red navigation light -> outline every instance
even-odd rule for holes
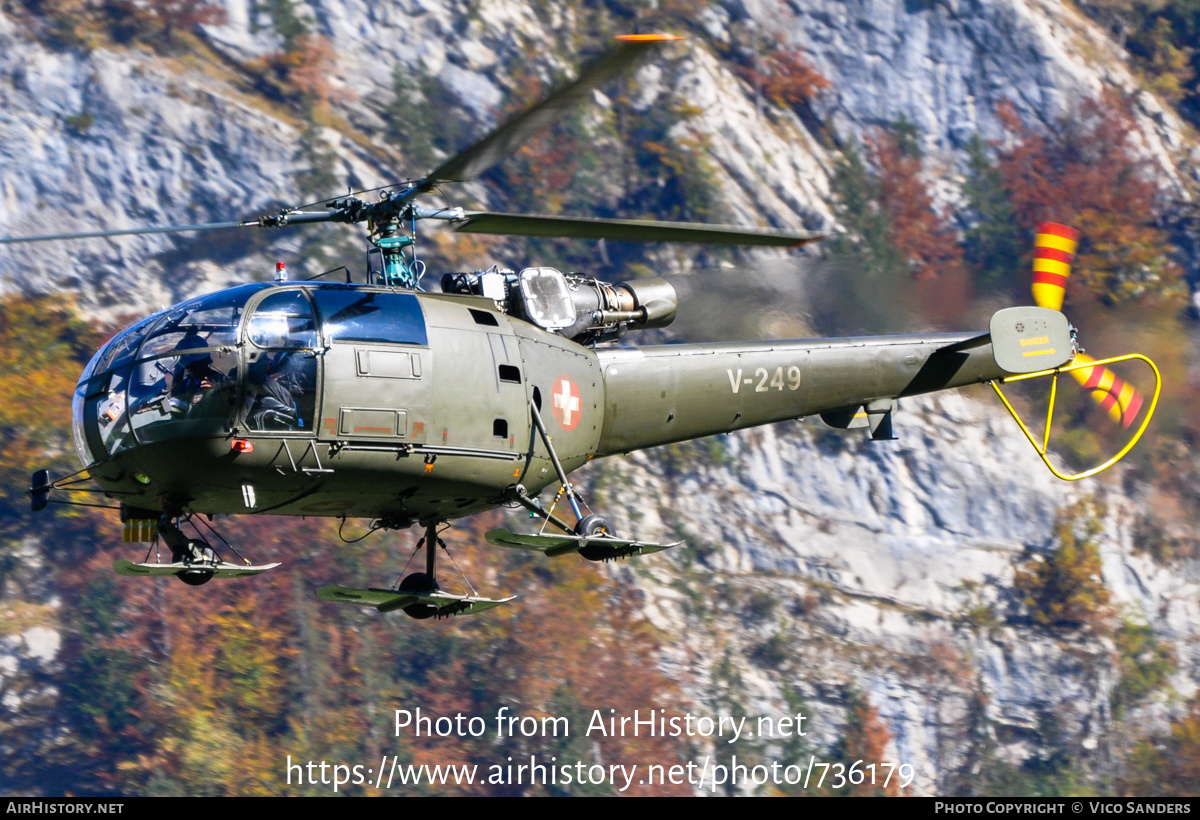
[[[241,453],[246,453],[253,452],[254,446],[251,441],[242,439],[234,439],[231,444],[231,448],[234,452]]]

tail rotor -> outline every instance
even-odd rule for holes
[[[1051,222],[1043,222],[1038,225],[1035,241],[1032,288],[1034,300],[1038,306],[1058,310],[1062,309],[1067,283],[1078,246],[1079,232],[1071,227]],[[1107,367],[1100,365],[1092,365],[1069,370],[1071,374],[1102,408],[1113,422],[1129,428],[1137,418],[1145,402],[1141,393]],[[1081,352],[1074,360],[1076,365],[1087,365],[1096,360]]]
[[[1156,365],[1146,356],[1134,353],[1097,360],[1078,352],[1069,363],[1038,371],[1020,370],[1020,359],[1014,359],[1012,365],[1001,365],[1014,374],[991,382],[995,392],[1048,469],[1059,479],[1074,481],[1098,474],[1120,461],[1134,446],[1145,432],[1154,413],[1161,390],[1161,375]],[[1114,422],[1129,430],[1141,418],[1130,438],[1118,452],[1103,463],[1074,474],[1064,473],[1049,459],[1049,450],[1059,374],[1070,373]],[[1032,287],[1034,299],[1038,307],[1058,312],[1059,321],[1066,322],[1061,313],[1067,283],[1078,246],[1079,232],[1067,226],[1044,221],[1038,225],[1035,246]],[[1051,382],[1043,432],[1039,437],[1027,426],[1002,390],[1000,385],[1048,376]],[[1148,401],[1137,389],[1114,373],[1107,365],[1139,360],[1149,368],[1155,380],[1154,392]],[[1008,350],[1004,345],[1005,338],[995,326],[998,318],[1008,311],[1002,311],[993,318],[991,337],[997,364],[1001,363]],[[1043,339],[1017,339],[1022,346],[1035,344]],[[1034,355],[1039,352],[1031,347],[1023,356]],[[1074,330],[1067,327],[1073,341]]]

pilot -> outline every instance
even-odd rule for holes
[[[226,381],[227,377],[214,368],[211,352],[197,334],[189,333],[175,348],[186,352],[180,358],[174,370],[170,395],[171,415],[178,417],[188,414],[190,409],[200,404],[213,389]]]
[[[247,417],[252,428],[263,429],[269,426],[304,427],[304,420],[300,418],[296,398],[310,388],[301,353],[294,351],[279,351],[266,354],[250,369],[248,376],[248,397],[249,411]]]

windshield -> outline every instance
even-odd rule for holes
[[[94,462],[128,448],[138,441],[154,441],[168,435],[217,433],[227,428],[236,413],[237,336],[246,301],[270,283],[254,283],[193,299],[142,321],[115,336],[92,359],[77,388],[73,404],[74,437],[82,459]]]

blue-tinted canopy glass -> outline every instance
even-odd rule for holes
[[[378,292],[369,292],[357,289],[325,288],[314,291],[314,296],[321,314],[326,340],[398,343],[428,345],[424,318],[417,298],[411,294]]]

